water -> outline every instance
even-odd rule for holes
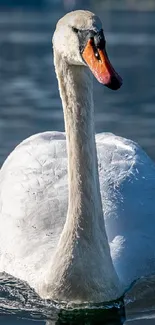
[[[39,132],[47,130],[63,130],[64,126],[62,110],[54,70],[52,56],[51,36],[58,18],[64,14],[63,9],[39,12],[21,11],[0,12],[0,163],[1,165],[9,153],[18,143],[30,135]],[[155,158],[154,144],[155,140],[155,110],[154,106],[155,98],[155,79],[154,75],[155,69],[155,12],[141,12],[107,11],[103,13],[102,8],[97,5],[93,10],[99,13],[104,23],[104,28],[107,40],[108,53],[114,66],[124,79],[124,86],[117,92],[113,92],[100,85],[94,80],[95,114],[96,132],[105,131],[110,131],[137,141],[154,160]],[[73,318],[60,313],[55,305],[48,301],[43,301],[26,285],[6,275],[1,275],[0,282],[0,324],[6,324],[32,325],[34,321],[38,325],[44,324],[48,325],[61,324],[104,324],[105,316],[103,309],[99,315],[95,309],[85,312],[80,319],[78,317],[74,323]],[[145,325],[154,325],[154,309],[155,305],[153,287],[154,277],[147,279],[141,279],[134,287],[134,300],[129,293],[125,297],[125,306],[128,322],[125,324]],[[113,320],[112,324],[118,324]]]
[[[51,36],[54,30],[55,24],[59,17],[63,15],[63,11],[59,11],[50,12],[19,12],[1,13],[0,18],[0,138],[0,163],[2,163],[12,149],[23,139],[34,133],[47,130],[64,130],[63,115],[54,71],[52,55]],[[95,113],[96,127],[96,132],[109,131],[132,139],[138,142],[147,152],[155,160],[155,152],[154,148],[155,136],[155,111],[154,107],[155,97],[155,93],[154,89],[155,83],[154,73],[155,69],[155,12],[108,12],[102,13],[101,9],[96,8],[100,15],[104,23],[104,27],[107,40],[107,46],[109,55],[114,66],[124,79],[124,85],[119,91],[113,92],[105,88],[94,80]]]
[[[116,305],[109,304],[105,306],[105,304],[86,306],[81,309],[77,308],[74,311],[69,305],[64,309],[64,304],[59,305],[48,300],[43,300],[25,283],[10,276],[5,274],[0,274],[0,324],[4,325],[14,325],[17,323],[20,325],[33,325],[34,320],[36,325],[60,325],[64,324],[73,325],[85,325],[83,324],[92,325],[120,325],[124,323],[126,325],[133,324],[142,325],[151,325],[154,323],[150,323],[155,319],[155,301],[153,285],[155,281],[155,276],[148,278],[140,279],[126,295],[122,301],[114,304]],[[124,309],[123,302],[124,301],[125,308]],[[125,313],[127,321],[125,321]],[[109,321],[110,318],[114,320]]]

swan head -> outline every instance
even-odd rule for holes
[[[100,19],[94,14],[88,11],[81,10],[77,10],[69,13],[59,20],[57,24],[55,32],[53,38],[53,42],[54,50],[59,54],[63,61],[64,60],[70,65],[81,65],[88,66],[98,81],[106,86],[111,89],[116,90],[120,88],[122,84],[122,79],[116,72],[110,62],[106,50],[106,43]]]

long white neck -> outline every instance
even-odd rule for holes
[[[103,225],[103,217],[99,183],[97,163],[97,158],[95,141],[94,120],[93,94],[92,83],[92,77],[88,68],[81,66],[70,66],[61,60],[61,64],[56,64],[56,68],[59,84],[60,93],[63,105],[65,123],[68,159],[68,174],[69,194],[68,211],[67,220],[70,225],[74,225],[78,234],[82,228],[87,227],[87,235],[90,236],[94,230],[94,225],[102,220]]]
[[[53,291],[53,297],[58,297],[63,300],[98,301],[111,300],[117,298],[121,295],[122,289],[112,263],[109,246],[105,230],[100,193],[95,140],[94,123],[94,114],[92,92],[92,78],[88,69],[83,66],[70,66],[54,52],[56,72],[59,84],[59,88],[63,106],[65,122],[66,135],[68,158],[68,178],[69,192],[68,211],[65,225],[59,241],[52,267],[51,274],[51,286],[50,291]]]

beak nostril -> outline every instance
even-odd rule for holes
[[[86,46],[85,47],[83,53],[82,51],[82,56],[84,60],[87,64],[92,72],[100,83],[104,84],[106,86],[111,89],[116,90],[120,88],[122,84],[122,80],[117,73],[116,73],[109,60],[105,49],[99,49],[99,48],[95,46],[94,39],[92,38],[90,39],[89,39]]]

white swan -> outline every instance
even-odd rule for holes
[[[98,169],[95,143],[92,89],[92,78],[90,68],[98,80],[113,89],[118,89],[121,85],[121,80],[112,67],[106,54],[104,37],[100,20],[93,13],[86,11],[76,11],[66,15],[58,22],[53,40],[54,48],[54,60],[64,112],[66,134],[59,132],[47,132],[35,135],[22,142],[9,156],[2,167],[0,174],[0,271],[5,271],[27,282],[44,298],[50,298],[58,300],[87,301],[107,301],[117,298],[122,295],[126,286],[130,285],[133,280],[143,275],[150,275],[155,269],[155,165],[137,144],[129,140],[121,138],[111,134],[97,134],[96,139],[98,158]],[[68,154],[68,178],[67,175],[67,163],[66,142]]]

